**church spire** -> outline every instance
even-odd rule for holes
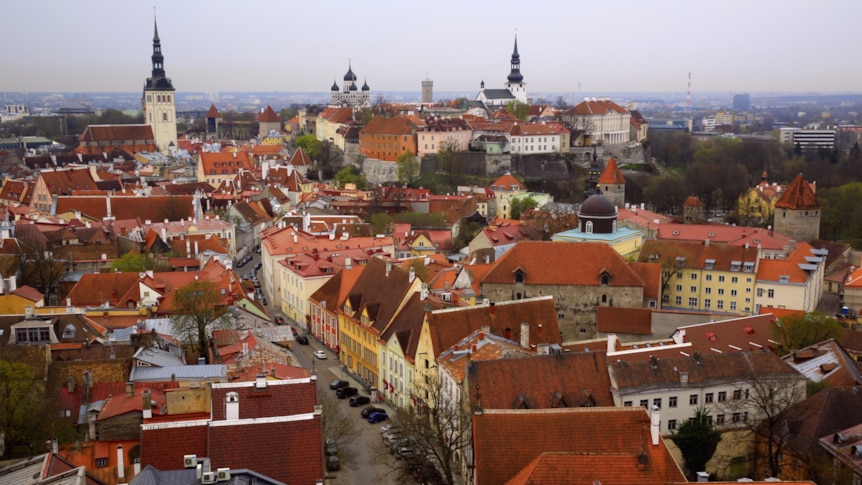
[[[151,58],[152,62],[152,70],[151,77],[148,78],[146,88],[153,89],[163,89],[174,90],[170,80],[166,77],[164,67],[164,58],[161,49],[160,40],[158,32],[157,21],[154,10],[154,27],[153,50]]]
[[[519,83],[523,82],[523,77],[520,72],[520,59],[518,51],[517,42],[517,34],[515,35],[514,48],[513,53],[511,59],[511,69],[508,79],[509,83]]]

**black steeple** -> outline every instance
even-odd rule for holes
[[[164,62],[164,58],[161,51],[160,40],[158,33],[157,23],[154,16],[154,29],[152,63],[152,72],[151,77],[147,79],[145,89],[156,90],[174,90],[170,79],[165,77]]]
[[[589,196],[602,193],[598,181],[602,173],[602,169],[599,164],[595,144],[593,150],[592,162],[589,171],[589,177],[584,192],[585,199],[589,197]]]
[[[520,59],[518,51],[517,42],[517,37],[516,35],[514,45],[514,50],[511,59],[511,71],[508,77],[509,83],[519,83],[523,82],[523,77],[520,72]]]

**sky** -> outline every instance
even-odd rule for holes
[[[417,91],[426,77],[434,82],[434,91],[477,92],[483,79],[488,89],[504,87],[516,33],[523,75],[529,92],[588,93],[648,92],[686,92],[690,72],[692,92],[862,92],[862,66],[856,53],[861,0],[725,0],[713,3],[700,0],[617,0],[609,2],[441,0],[422,2],[399,0],[324,1],[134,0],[3,0],[0,4],[4,45],[0,59],[0,91],[55,92],[138,92],[150,74],[155,6],[166,72],[178,92],[228,92],[239,91],[328,92],[334,78],[341,87],[349,61],[357,77],[374,91]]]

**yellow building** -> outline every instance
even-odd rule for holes
[[[509,219],[511,207],[510,199],[519,196],[526,194],[526,188],[519,180],[507,172],[507,173],[500,177],[491,184],[490,189],[494,193],[496,206],[496,217],[503,219]]]
[[[754,294],[758,264],[761,256],[759,247],[739,246],[683,241],[651,240],[645,242],[639,257],[639,262],[659,262],[662,266],[662,309],[679,309],[750,315],[756,311]]]
[[[415,277],[415,273],[378,258],[372,258],[349,292],[339,314],[338,321],[340,337],[340,362],[365,385],[369,387],[377,387],[381,385],[378,353],[381,336],[412,294],[421,290],[422,281]]]
[[[769,175],[764,170],[761,182],[756,186],[741,195],[738,200],[738,215],[743,222],[758,224],[772,224],[776,203],[780,198],[783,188],[776,183],[770,184],[767,177]]]

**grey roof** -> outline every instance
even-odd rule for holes
[[[144,362],[153,366],[160,367],[175,366],[184,364],[183,358],[173,353],[156,348],[145,347],[141,347],[135,354],[133,358],[137,361]]]
[[[129,485],[198,485],[202,481],[196,477],[196,468],[176,470],[159,470],[148,464],[144,469],[129,482]],[[253,484],[262,485],[285,485],[284,483],[266,476],[247,469],[231,469],[231,479],[227,481],[218,482],[219,485],[249,485]]]
[[[509,90],[505,89],[484,89],[483,93],[486,99],[515,99],[515,97]]]
[[[0,483],[7,485],[35,485],[49,478],[52,485],[86,485],[85,467],[77,467],[48,477],[42,478],[42,471],[45,465],[46,461],[51,459],[51,455],[43,454],[13,463],[4,467],[0,468]]]
[[[135,382],[165,382],[174,379],[176,380],[227,379],[227,366],[223,365],[176,365],[178,366],[156,367],[133,367],[130,376],[130,381]]]

